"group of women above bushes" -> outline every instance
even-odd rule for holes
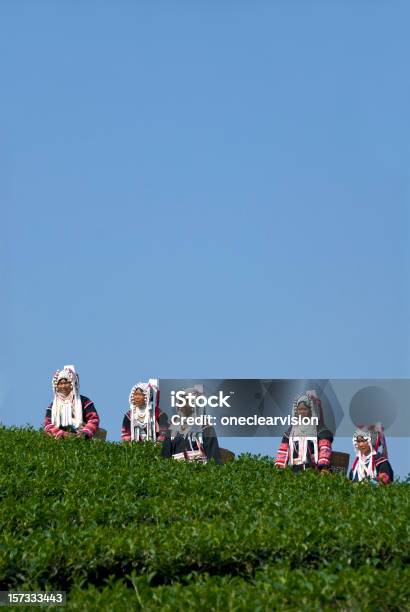
[[[162,456],[180,460],[206,462],[212,459],[217,463],[221,463],[220,451],[214,427],[207,424],[196,424],[198,420],[190,417],[195,414],[195,407],[189,399],[200,393],[197,389],[184,389],[182,396],[186,398],[177,409],[182,418],[170,423],[166,414],[159,408],[159,391],[155,380],[147,382],[139,382],[133,386],[129,395],[129,408],[123,419],[121,437],[124,442],[137,442],[152,441],[162,445]],[[295,398],[293,406],[293,416],[301,418],[285,432],[277,453],[275,464],[279,469],[289,467],[295,471],[314,469],[324,473],[330,471],[331,466],[333,435],[324,425],[320,399],[313,389]],[[52,381],[54,397],[46,412],[45,427],[46,433],[56,438],[79,437],[93,438],[99,427],[99,417],[93,401],[79,393],[79,378],[74,366],[68,365],[54,374]],[[357,429],[354,434],[353,441],[356,457],[349,475],[352,481],[368,480],[374,484],[390,484],[393,480],[393,471],[388,460],[386,442],[381,427],[368,426]]]

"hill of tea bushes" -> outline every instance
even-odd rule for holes
[[[210,610],[410,610],[409,486],[398,482],[389,487],[351,484],[341,476],[276,472],[270,459],[244,456],[225,466],[178,463],[161,458],[153,444],[136,445],[80,440],[56,441],[33,429],[0,429],[0,590],[66,590],[68,599],[67,610]]]

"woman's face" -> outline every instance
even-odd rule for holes
[[[358,437],[356,442],[358,450],[359,450],[362,455],[368,455],[371,451],[370,445],[368,441],[362,437]]]
[[[188,417],[192,415],[194,411],[194,410],[192,406],[191,407],[188,400],[186,397],[184,405],[179,408],[181,409],[179,409],[182,415],[183,416]]]
[[[62,378],[58,381],[57,386],[57,391],[62,394],[60,395],[67,396],[71,393],[72,389],[72,384],[68,379]]]
[[[144,406],[145,404],[145,398],[144,394],[141,389],[138,388],[133,392],[132,397],[132,402],[134,406],[139,407],[139,408]]]
[[[304,403],[302,402],[298,404],[297,409],[297,416],[300,416],[301,418],[308,417],[308,418],[311,417],[311,408]]]

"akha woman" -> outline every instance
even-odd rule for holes
[[[296,417],[300,422],[293,426],[284,434],[276,456],[275,465],[280,468],[291,467],[295,471],[313,468],[320,470],[329,470],[332,451],[333,434],[324,426],[321,404],[320,400],[313,389],[296,398],[293,405],[292,417]]]
[[[171,427],[163,444],[162,453],[162,457],[205,463],[212,459],[219,465],[221,462],[220,451],[217,437],[214,428],[206,423],[204,416],[203,409],[197,408],[195,398],[200,394],[197,389],[193,388],[184,390],[185,400],[184,404],[177,408],[177,413],[171,420]]]
[[[67,365],[61,370],[57,370],[52,379],[52,385],[54,393],[54,399],[47,409],[44,428],[46,433],[56,438],[64,438],[72,436],[88,438],[91,439],[97,431],[99,424],[99,417],[94,405],[93,401],[79,393],[79,377],[73,365]]]
[[[165,438],[166,432],[168,428],[168,419],[166,414],[159,409],[159,394],[158,381],[155,379],[150,379],[149,383],[143,382],[139,382],[132,387],[129,396],[129,409],[124,415],[121,433],[121,440],[141,442],[147,441],[162,442]]]
[[[387,456],[387,450],[385,440],[381,433],[367,427],[357,429],[354,434],[353,439],[353,445],[356,451],[356,457],[349,475],[350,480],[358,482],[365,481],[369,481],[373,484],[390,484],[393,480],[393,471]],[[379,451],[383,444],[383,453]]]

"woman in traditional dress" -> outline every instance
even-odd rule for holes
[[[91,439],[97,431],[99,424],[99,417],[93,402],[86,396],[80,395],[79,390],[79,377],[73,365],[67,365],[61,370],[57,370],[52,379],[52,385],[54,393],[54,399],[46,411],[45,424],[44,428],[46,433],[56,438],[64,438],[72,436],[81,437]]]
[[[156,442],[162,442],[165,438],[166,432],[168,428],[168,419],[166,414],[159,409],[159,393],[158,384],[155,379],[151,379],[148,383],[144,382],[139,382],[132,387],[129,396],[129,409],[124,415],[121,433],[121,441],[130,441],[143,442],[149,440]]]
[[[356,429],[353,438],[353,443],[356,453],[356,457],[349,475],[350,480],[358,482],[365,481],[369,481],[373,484],[388,484],[392,483],[394,478],[393,471],[387,456],[387,448],[384,436],[381,432],[369,427]]]
[[[289,465],[294,471],[298,471],[310,468],[326,471],[330,469],[333,435],[324,425],[321,403],[317,394],[313,389],[296,398],[293,405],[292,417],[298,418],[299,423],[290,427],[284,434],[276,456],[275,465],[280,468],[284,468]],[[317,420],[317,425],[313,422],[306,424],[300,421],[308,417],[311,421],[314,416]]]
[[[218,464],[221,464],[221,459],[218,441],[214,428],[207,424],[207,420],[203,410],[197,407],[195,400],[200,394],[199,389],[192,388],[183,390],[185,397],[185,401],[183,405],[177,408],[177,413],[171,420],[172,423],[162,447],[162,453],[163,457],[205,463],[212,459]]]

